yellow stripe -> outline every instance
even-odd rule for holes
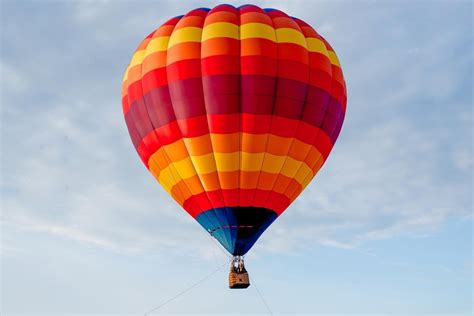
[[[265,156],[262,167],[262,171],[264,171],[270,173],[279,173],[283,165],[286,156],[281,156],[273,155],[267,152],[266,154],[265,152]]]
[[[202,28],[194,27],[184,27],[173,32],[170,37],[168,45],[168,49],[169,48],[177,44],[185,42],[201,42],[201,40]]]
[[[179,175],[181,179],[186,179],[196,175],[196,171],[194,167],[195,166],[189,157],[185,158],[185,159],[171,163],[169,166],[162,170],[165,170],[169,168],[175,168]],[[160,173],[160,179],[161,177],[161,171]]]
[[[161,185],[170,196],[174,199],[175,199],[178,204],[182,206],[184,202],[184,198],[182,192],[172,192],[172,190],[173,186],[169,182],[165,183],[160,183]],[[156,172],[158,172],[155,170],[159,170],[154,166],[153,168],[150,164],[150,171],[156,179],[158,182],[158,176]]]
[[[132,57],[130,63],[125,72],[122,82],[126,81],[128,77],[128,74],[131,68],[142,63],[145,55],[145,50],[143,49],[136,51]]]
[[[318,159],[316,165],[312,168],[316,171],[309,170],[302,168],[298,171],[295,177],[297,177],[304,180],[301,181],[302,188],[304,188],[310,183],[312,179],[317,173],[322,166],[324,162],[324,160],[321,156],[321,159]]]
[[[208,25],[203,28],[202,37],[202,41],[218,37],[224,37],[236,39],[239,39],[239,27],[235,24],[224,22],[213,23]]]
[[[198,156],[190,156],[191,159],[197,174],[207,174],[216,171],[216,167],[214,159],[214,155],[215,154],[211,153],[210,154]]]
[[[172,179],[170,172],[172,172],[169,170],[165,171],[164,168],[165,174],[162,174],[159,167],[156,162],[152,159],[149,162],[149,169],[155,178],[169,194],[173,185],[170,180]],[[160,179],[160,175],[162,176]]]
[[[261,170],[265,172],[277,174],[282,174],[290,178],[294,178],[300,184],[305,185],[305,179],[308,174],[312,174],[312,170],[305,162],[299,161],[287,156],[279,156],[265,153],[265,158],[262,165],[264,153],[252,153],[238,152],[232,153],[219,153],[197,156],[192,156],[170,164],[159,172],[157,179],[163,186],[168,191],[182,179],[185,180],[197,175],[198,176],[215,172],[229,172],[242,170],[249,172]],[[153,165],[153,168],[157,173],[158,167]],[[239,167],[239,158],[241,162]]]
[[[280,172],[280,173],[289,178],[296,178],[296,173],[297,173],[299,169],[303,169],[306,172],[312,172],[312,170],[304,163],[300,161],[294,159],[290,157],[287,157],[287,158]],[[302,183],[303,181],[302,177],[298,177],[299,181],[297,182]]]
[[[329,56],[327,48],[321,40],[317,38],[306,38],[306,41],[308,46],[308,50],[311,52],[315,52],[320,53],[324,55]]]
[[[263,38],[276,42],[276,37],[274,28],[268,25],[261,23],[247,23],[242,25],[241,24],[240,31],[241,39],[256,38]]]
[[[125,82],[128,78],[128,73],[130,69],[130,67],[128,66],[125,71],[122,81],[123,82]]]
[[[341,67],[340,64],[339,60],[335,52],[333,51],[328,51],[329,53],[329,58],[331,62],[331,64],[335,65],[339,67]]]
[[[227,153],[219,153],[215,152],[214,155],[215,160],[217,169],[220,172],[235,171],[240,169],[239,160],[240,162],[239,152]]]
[[[305,48],[307,48],[306,40],[305,39],[304,35],[300,32],[294,29],[290,28],[279,28],[277,29],[276,30],[276,34],[277,42],[280,43],[293,43],[301,46]]]
[[[263,151],[262,153],[253,153],[241,152],[241,167],[240,165],[241,170],[246,171],[260,171],[263,161],[264,155]]]
[[[267,24],[259,23],[248,23],[241,25],[240,30],[241,39],[256,38],[264,38],[270,40],[274,42],[283,43],[293,43],[301,46],[307,48],[306,41],[304,35],[300,32],[294,29],[290,28],[281,28],[275,29]]]
[[[129,68],[131,68],[136,65],[141,64],[144,58],[145,52],[145,50],[143,49],[136,51],[132,58],[130,63]]]
[[[162,37],[158,37],[153,39],[148,43],[144,57],[145,57],[153,53],[162,51],[166,51],[167,49],[170,37],[168,36],[164,36]]]

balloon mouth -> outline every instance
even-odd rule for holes
[[[208,231],[212,236],[217,230],[222,229],[231,229],[248,228],[253,228],[256,226],[250,225],[222,225],[224,226],[220,226],[213,229],[208,229]]]
[[[272,210],[258,207],[225,207],[223,208],[214,208],[203,212],[198,215],[196,219],[210,235],[217,239],[222,246],[233,256],[241,256],[247,253],[266,229],[270,226],[277,217],[277,213]]]

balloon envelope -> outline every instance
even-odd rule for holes
[[[233,255],[244,255],[273,221],[289,206],[308,184],[326,160],[341,130],[346,108],[346,89],[339,61],[332,47],[307,23],[274,9],[264,9],[251,5],[236,8],[229,5],[220,5],[212,9],[202,8],[193,10],[185,15],[172,18],[144,39],[134,54],[123,79],[122,96],[123,112],[134,146],[145,165],[168,193]]]

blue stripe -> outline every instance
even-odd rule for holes
[[[216,208],[208,210],[199,214],[196,219],[213,237],[215,237],[228,252],[233,255],[243,255],[248,252],[262,234],[271,224],[277,218],[277,214],[273,211],[268,209],[255,207],[225,207],[221,208]]]

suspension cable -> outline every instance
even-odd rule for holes
[[[250,275],[249,278],[251,282],[255,288],[261,300],[265,306],[269,314],[269,315],[273,315],[273,313],[263,296],[259,290],[255,282],[255,280],[254,278],[250,278]]]
[[[228,262],[226,262],[218,268],[213,271],[189,287],[182,291],[177,294],[159,305],[144,313],[144,316],[146,316],[158,310],[169,303],[176,299],[187,292],[196,287],[208,279],[223,268],[224,266],[228,265]]]

